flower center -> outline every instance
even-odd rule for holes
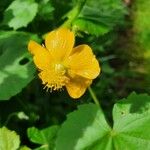
[[[41,72],[40,76],[39,74],[40,78],[42,78],[43,84],[45,84],[45,89],[46,87],[48,91],[50,88],[50,91],[55,90],[57,90],[62,89],[63,85],[64,87],[65,85],[68,81],[69,79],[66,75],[67,69],[63,64],[59,63],[55,63],[53,66],[53,67],[46,71]]]
[[[59,63],[57,64],[55,64],[54,68],[56,73],[59,74],[64,75],[66,73],[66,69],[64,65]]]

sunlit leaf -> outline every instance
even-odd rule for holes
[[[113,134],[114,147],[117,149],[128,149],[133,150],[150,149],[150,130],[149,126],[150,122],[150,96],[149,96],[146,94],[142,94],[138,95],[134,93],[133,93],[126,99],[124,99],[116,104],[114,107],[113,112],[114,123],[113,130]]]
[[[133,93],[126,99],[124,99],[115,104],[113,111],[113,116],[114,124],[112,129],[110,128],[105,119],[102,112],[97,106],[93,104],[89,104],[81,105],[78,110],[70,114],[65,122],[60,129],[58,135],[56,142],[56,150],[64,150],[62,149],[69,150],[108,150],[139,150],[143,149],[147,150],[150,149],[150,130],[149,126],[150,122],[150,96],[143,94],[138,95]]]
[[[0,127],[0,150],[17,150],[19,147],[20,143],[20,139],[18,135],[13,131],[8,130],[6,127],[2,127],[1,129]]]
[[[17,29],[21,28],[22,27],[26,27],[34,18],[35,17],[38,10],[38,4],[33,0],[14,0],[9,6],[4,13],[4,22],[2,23],[9,25],[7,26],[11,27],[16,30]]]
[[[36,40],[39,38],[35,35],[21,32],[13,32],[9,31],[11,32],[0,32],[0,100],[7,100],[11,97],[20,92],[34,77],[35,69],[33,64],[32,63],[32,59],[29,54],[27,49],[27,45],[30,39],[34,39]]]
[[[62,149],[69,150],[79,150],[86,149],[86,148],[94,146],[97,142],[102,140],[103,138],[105,141],[105,135],[109,132],[111,132],[111,129],[105,120],[104,116],[101,110],[96,105],[92,104],[87,104],[79,106],[78,110],[75,111],[68,115],[67,119],[60,129],[60,130],[58,133],[58,137],[56,143],[56,150],[64,150]],[[93,148],[89,149],[92,150],[92,149]]]
[[[32,150],[30,148],[26,146],[23,146],[18,149],[20,150]]]

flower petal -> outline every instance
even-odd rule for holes
[[[70,80],[66,85],[67,90],[70,96],[75,99],[81,97],[85,92],[87,88],[92,82],[93,81],[79,76],[75,76],[77,77],[70,79]]]
[[[46,83],[50,84],[55,78],[55,72],[53,72],[51,68],[49,70],[45,70],[41,71],[38,75],[41,80],[42,80],[42,84],[48,84]]]
[[[35,64],[38,68],[42,70],[48,67],[50,66],[48,65],[50,65],[52,61],[52,57],[49,52],[50,51],[48,51],[43,47],[37,43],[33,41],[30,41],[28,45],[28,49],[30,52],[30,53],[34,55],[34,58],[33,59]]]
[[[66,59],[64,63],[66,64],[71,71],[73,73],[89,79],[93,79],[97,77],[99,75],[100,71],[100,67],[98,62],[96,58],[95,59],[95,55],[92,53],[92,49],[87,45],[82,45],[75,47],[72,52],[71,56]]]
[[[46,48],[49,50],[54,58],[59,61],[63,60],[66,56],[67,58],[71,52],[73,48],[74,42],[74,33],[69,30],[70,29],[64,28],[60,28],[58,29],[53,31],[47,34],[45,41]]]

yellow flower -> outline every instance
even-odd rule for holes
[[[45,46],[42,46],[37,43],[33,41],[29,41],[28,47],[29,51],[34,55],[33,59],[35,64],[39,70],[39,76],[41,79],[46,88],[51,90],[56,90],[60,89],[64,86],[65,86],[69,94],[72,98],[78,98],[83,95],[86,90],[86,89],[92,82],[92,80],[98,76],[100,72],[100,69],[99,64],[95,57],[96,56],[92,53],[92,49],[87,45],[83,44],[73,48],[75,40],[75,38],[74,33],[69,30],[69,29],[64,28],[60,28],[58,29],[53,31],[47,34],[46,38],[45,39]]]

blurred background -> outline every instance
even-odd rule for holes
[[[79,104],[93,102],[88,90],[80,99],[76,100],[71,99],[67,93],[65,87],[63,91],[50,93],[43,90],[43,86],[37,75],[38,73],[32,61],[32,57],[27,50],[27,45],[30,39],[36,40],[37,42],[42,43],[43,41],[43,35],[52,30],[67,22],[70,22],[70,28],[77,32],[76,41],[76,45],[85,43],[91,46],[100,64],[102,71],[99,77],[93,81],[92,88],[97,96],[108,119],[112,122],[112,118],[111,113],[113,104],[118,100],[125,97],[133,91],[140,93],[150,93],[150,29],[150,10],[149,12],[150,1],[142,0],[85,0],[9,0],[5,1],[0,1],[0,124],[1,126],[5,125],[11,129],[16,131],[21,137],[23,144],[31,145],[27,138],[26,131],[28,127],[34,126],[40,129],[56,124],[62,123],[66,118],[66,114],[75,110]]]

